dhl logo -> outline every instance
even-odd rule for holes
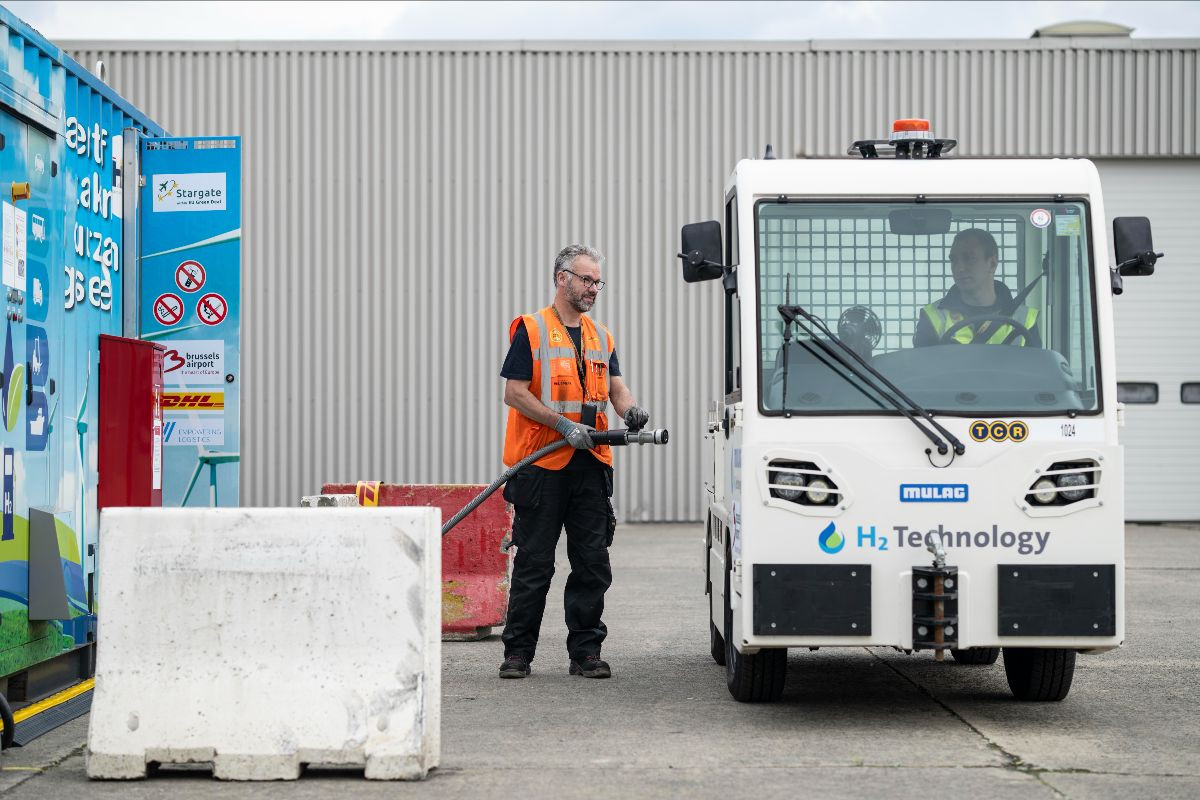
[[[162,396],[162,409],[167,410],[183,410],[187,409],[202,410],[224,410],[224,392],[195,393],[189,392],[164,392]]]

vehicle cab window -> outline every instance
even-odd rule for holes
[[[832,336],[843,341],[923,406],[947,414],[1097,413],[1099,407],[1093,267],[1085,201],[958,201],[941,203],[760,201],[756,204],[760,402],[763,413],[899,413],[825,347]],[[778,308],[795,303],[822,321],[828,332],[797,324],[784,358],[785,323]]]

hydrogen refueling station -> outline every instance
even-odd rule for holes
[[[211,776],[234,796],[329,790],[297,779],[411,781],[407,793],[561,796],[569,782],[628,797],[848,792],[868,772],[902,797],[930,791],[1088,796],[1091,786],[1191,797],[1200,780],[1187,693],[1200,657],[1193,606],[1200,498],[1191,464],[1200,441],[1196,255],[1200,242],[1200,39],[1133,38],[1127,26],[1087,21],[1042,27],[1027,39],[696,41],[53,41],[0,5],[0,250],[6,314],[0,373],[0,791],[58,792],[68,779],[103,794],[194,790]],[[552,589],[540,630],[577,632],[568,592],[580,563],[607,577],[592,631],[613,663],[589,676],[542,637],[536,667],[499,632],[520,616],[521,541]],[[563,468],[590,448],[605,465],[605,527],[587,549],[569,535],[536,552],[521,521],[543,500],[533,468]],[[605,271],[571,276],[591,293],[578,338],[546,296],[572,246]],[[525,414],[500,378],[504,355],[523,329],[535,367]],[[623,373],[647,409],[614,425]]]

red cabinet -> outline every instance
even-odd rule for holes
[[[101,334],[99,371],[98,508],[114,506],[162,506],[162,437],[163,346],[151,342]]]

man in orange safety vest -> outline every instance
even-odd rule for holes
[[[504,464],[510,466],[563,437],[572,445],[550,453],[517,474],[505,485],[504,496],[515,508],[512,540],[517,548],[511,581],[500,678],[522,678],[529,675],[554,567],[555,547],[565,526],[571,572],[563,593],[571,674],[594,678],[610,678],[611,668],[600,656],[607,629],[602,620],[605,593],[612,581],[608,549],[612,544],[616,521],[611,502],[613,480],[611,447],[594,445],[588,432],[608,430],[612,411],[631,429],[642,429],[650,415],[638,406],[621,376],[612,333],[587,315],[605,284],[601,277],[602,255],[590,246],[570,245],[559,252],[554,263],[555,296],[552,304],[534,313],[515,318],[509,328],[509,350],[500,375],[506,379],[504,401],[509,408],[504,447]]]

